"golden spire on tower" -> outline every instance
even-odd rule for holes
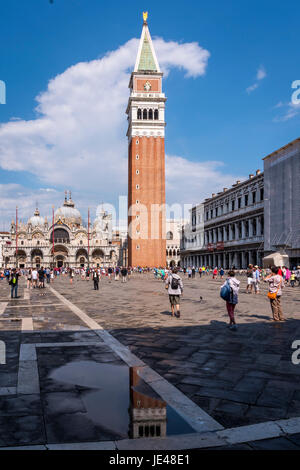
[[[147,23],[148,13],[149,12],[143,12],[143,17],[144,23]]]

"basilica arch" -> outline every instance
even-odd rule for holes
[[[103,250],[99,249],[95,249],[92,253],[92,263],[96,265],[99,264],[99,265],[103,264],[103,263],[105,256]]]
[[[39,267],[40,267],[44,256],[42,250],[36,248],[31,251],[31,262],[32,266]]]
[[[70,235],[68,230],[64,227],[55,227],[54,230],[54,243],[65,243],[69,244],[70,242]],[[51,244],[53,241],[53,230],[51,230],[50,239]]]
[[[69,258],[69,254],[68,250],[64,245],[58,244],[54,246],[54,254],[52,252],[52,256],[54,255],[54,263],[56,267],[65,267],[69,265],[68,258]]]
[[[88,253],[86,249],[82,248],[76,252],[76,263],[77,267],[79,264],[82,268],[83,267],[88,263]]]
[[[24,268],[26,265],[27,255],[25,251],[21,249],[18,249],[17,256],[17,264],[20,268]],[[15,255],[16,257],[16,254]]]

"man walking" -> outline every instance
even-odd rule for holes
[[[169,298],[171,306],[172,316],[172,317],[177,316],[175,317],[180,318],[180,297],[183,293],[183,284],[181,279],[179,275],[177,274],[178,270],[175,266],[165,282],[165,288],[168,289]],[[175,305],[176,307],[176,313],[175,310]]]
[[[18,282],[19,276],[19,272],[17,272],[16,268],[14,268],[11,273],[9,284],[11,285],[11,298],[13,298],[15,292],[15,298],[17,298]]]
[[[128,272],[126,268],[127,267],[122,267],[121,272],[122,277],[122,281],[124,284],[127,280],[127,276]]]
[[[96,268],[93,272],[93,278],[94,286],[94,290],[99,290],[99,277],[97,269]]]

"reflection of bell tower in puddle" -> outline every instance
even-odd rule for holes
[[[166,437],[166,404],[138,375],[139,367],[130,367],[130,407],[129,411],[130,417],[130,429],[129,434],[131,438],[160,437]]]

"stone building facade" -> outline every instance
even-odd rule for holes
[[[231,267],[246,268],[249,263],[261,265],[263,256],[264,244],[264,174],[257,170],[256,175],[251,174],[245,182],[238,181],[229,188],[225,188],[220,192],[205,200],[203,204],[198,205],[190,210],[190,222],[183,227],[181,251],[182,266],[186,267],[191,266],[199,267],[204,265],[213,267],[217,266],[227,269]]]
[[[180,250],[182,227],[185,221],[172,219],[166,219],[166,254],[167,266],[170,267],[176,266],[180,266]]]
[[[6,247],[6,246],[10,244],[10,232],[2,231],[4,232],[0,232],[0,268],[5,268],[4,251]]]
[[[54,224],[41,216],[38,208],[27,223],[17,223],[13,220],[11,224],[10,240],[12,244],[4,246],[3,255],[5,268],[17,266],[22,268],[46,266],[59,267],[115,266],[119,264],[120,245],[119,240],[112,236],[112,216],[100,208],[93,224],[90,225],[90,229],[83,225],[81,214],[75,207],[70,194],[68,199],[66,193],[64,204],[54,212]]]
[[[265,213],[265,222],[264,245],[266,255],[279,251],[286,253],[289,257],[289,263],[291,268],[300,265],[300,137],[264,158]]]

